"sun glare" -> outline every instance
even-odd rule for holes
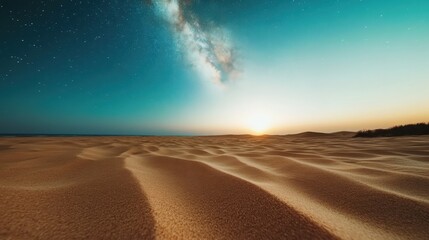
[[[270,126],[270,122],[268,116],[260,115],[256,115],[258,116],[254,116],[249,119],[249,128],[255,136],[256,135],[261,135],[266,133]]]

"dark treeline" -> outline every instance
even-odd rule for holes
[[[387,129],[364,130],[362,130],[356,133],[357,134],[353,137],[390,137],[397,136],[418,135],[429,135],[429,123],[419,123],[415,124],[412,124],[395,126],[391,128]]]

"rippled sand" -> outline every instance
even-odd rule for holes
[[[429,235],[429,136],[395,138],[355,139],[348,134],[334,134],[328,135],[307,133],[293,136],[148,137],[60,137],[0,138],[0,238],[25,239],[29,238],[52,239],[90,239],[107,238],[120,239],[322,239],[427,239]]]

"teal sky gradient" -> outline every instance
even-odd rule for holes
[[[162,17],[156,9],[158,5],[144,4],[140,1],[112,1],[108,4],[87,3],[82,7],[70,3],[60,13],[54,3],[45,4],[46,14],[40,18],[38,8],[18,23],[11,19],[26,8],[18,4],[2,4],[2,49],[0,53],[0,133],[146,134],[216,134],[252,132],[251,121],[262,118],[267,125],[267,133],[280,134],[304,131],[332,131],[382,127],[429,120],[429,2],[421,0],[399,1],[362,0],[358,1],[251,1],[199,1],[180,5],[187,21],[198,21],[197,34],[214,34],[214,48],[207,47],[208,54],[213,54],[219,62],[213,65],[227,78],[213,79],[204,75],[208,64],[196,62],[200,55],[191,49],[192,39],[180,39],[183,30],[173,29],[174,18]],[[217,39],[234,53],[232,70],[222,63],[223,58],[218,56]],[[80,15],[92,14],[102,8],[100,13],[90,21],[78,22]],[[55,26],[63,30],[78,29],[72,34],[50,31],[47,26]],[[77,17],[68,21],[58,17],[59,13]],[[21,24],[35,22],[38,26],[31,30]],[[41,48],[32,48],[32,43],[41,43]]]

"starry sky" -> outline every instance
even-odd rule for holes
[[[51,0],[40,1],[26,0],[0,0],[0,133],[176,135],[250,133],[252,122],[263,122],[267,128],[266,133],[279,134],[307,131],[333,131],[383,127],[397,124],[429,121],[429,2],[425,0],[270,0]]]

